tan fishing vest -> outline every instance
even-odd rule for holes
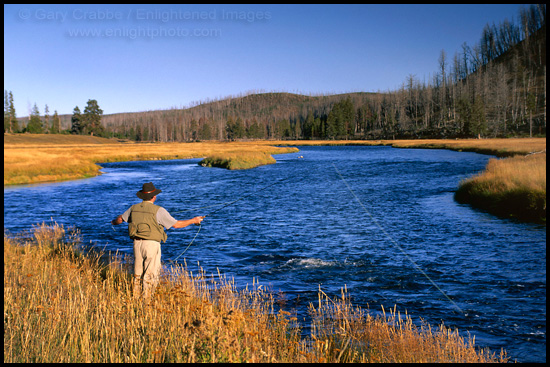
[[[143,203],[136,204],[132,206],[128,222],[128,229],[130,238],[135,239],[139,239],[152,240],[160,242],[166,242],[167,236],[162,225],[158,224],[156,217],[156,215],[160,207],[151,203],[141,202]]]

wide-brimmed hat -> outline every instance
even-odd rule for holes
[[[161,191],[160,189],[156,189],[152,182],[147,183],[143,184],[142,190],[138,191],[137,195],[140,199],[148,201],[149,200],[153,197],[160,193]]]

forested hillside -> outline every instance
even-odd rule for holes
[[[140,141],[176,141],[258,139],[377,139],[533,136],[546,134],[546,7],[542,4],[524,8],[518,16],[519,22],[505,20],[497,25],[488,23],[483,30],[478,44],[471,46],[466,44],[450,58],[442,49],[438,60],[439,68],[428,79],[420,80],[414,75],[409,75],[398,90],[374,93],[351,93],[336,95],[303,95],[287,93],[253,93],[211,101],[198,102],[188,108],[179,108],[143,112],[102,115],[103,136],[112,136]],[[75,116],[61,116],[61,126],[68,129]],[[72,133],[89,133],[90,129],[76,129],[73,125]]]

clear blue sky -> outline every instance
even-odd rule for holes
[[[27,116],[35,102],[43,115],[45,105],[61,114],[71,114],[76,105],[83,111],[88,99],[96,99],[105,114],[185,107],[192,103],[255,91],[280,91],[309,94],[328,94],[361,91],[370,92],[396,90],[411,73],[422,82],[437,73],[439,53],[444,49],[450,62],[465,41],[470,47],[478,42],[485,24],[514,19],[516,24],[521,4],[493,5],[176,5],[22,5],[4,5],[4,89],[13,92],[17,116]]]

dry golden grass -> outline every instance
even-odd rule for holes
[[[374,140],[370,141],[358,140],[326,141],[327,140],[285,141],[274,141],[264,142],[264,144],[287,145],[367,145],[371,146],[376,145],[389,145],[398,148],[417,148],[440,149],[448,149],[460,151],[470,151],[501,156],[512,156],[518,154],[528,154],[534,152],[542,151],[546,149],[546,138],[511,138],[509,139],[430,139],[408,140]]]
[[[471,139],[451,140],[447,139],[439,140],[419,140],[417,145],[413,143],[416,141],[397,141],[391,144],[395,147],[435,148],[439,148],[463,151],[470,151],[495,155],[501,157],[505,157],[517,155],[523,155],[535,152],[546,150],[546,138],[511,138],[509,139]]]
[[[458,201],[468,203],[495,214],[507,217],[511,216],[521,220],[544,223],[546,222],[546,152],[524,156],[519,156],[503,159],[490,159],[484,172],[461,182],[455,196]]]
[[[100,168],[96,163],[107,162],[137,160],[198,158],[213,156],[229,156],[240,164],[246,163],[252,165],[241,168],[250,168],[258,164],[257,160],[248,157],[264,157],[261,164],[265,164],[268,155],[295,152],[296,148],[281,148],[253,142],[211,142],[189,143],[136,143],[128,142],[122,143],[112,140],[88,136],[44,135],[22,134],[24,135],[4,135],[4,185],[36,183],[90,177],[97,175]]]
[[[204,159],[200,164],[207,167],[217,167],[226,168],[231,170],[246,169],[257,167],[263,165],[273,164],[277,162],[275,160],[270,154],[258,152],[253,152],[249,153],[241,153],[219,154],[215,154]]]
[[[490,159],[484,172],[471,179],[480,183],[484,183],[488,185],[494,185],[494,189],[498,191],[515,190],[520,188],[524,188],[531,191],[546,191],[546,152],[539,154],[534,154],[526,156],[520,156],[504,159]]]
[[[314,359],[321,361],[375,363],[437,363],[441,362],[468,363],[507,362],[506,352],[502,350],[498,358],[487,349],[476,350],[474,338],[466,340],[458,334],[458,330],[451,330],[442,325],[435,330],[425,322],[419,327],[414,324],[409,316],[402,317],[395,306],[388,316],[382,307],[382,316],[374,317],[362,309],[351,304],[346,293],[343,289],[341,298],[334,300],[319,290],[319,300],[317,308],[310,304],[310,311],[313,317],[312,336],[316,347],[313,349]]]
[[[264,362],[287,361],[287,356],[299,346],[296,332],[292,333],[286,326],[288,322],[283,314],[273,314],[270,294],[260,289],[237,292],[233,284],[220,276],[210,278],[200,271],[195,274],[178,265],[170,268],[150,305],[146,306],[131,294],[131,280],[126,269],[128,263],[117,261],[105,267],[94,254],[80,255],[63,238],[65,230],[59,226],[47,226],[43,224],[36,229],[32,243],[28,241],[22,245],[4,237],[4,312],[4,362],[11,362]]]
[[[296,317],[286,310],[274,310],[274,295],[255,283],[251,289],[237,291],[233,283],[219,274],[208,276],[200,269],[194,273],[185,267],[174,265],[168,269],[150,305],[145,306],[131,295],[131,279],[127,270],[129,264],[112,255],[107,263],[99,261],[100,255],[92,252],[85,254],[78,250],[78,235],[67,236],[62,226],[42,224],[36,227],[32,237],[15,239],[4,236],[4,362],[100,362],[282,362],[425,362],[506,362],[506,357],[496,358],[486,351],[476,351],[471,340],[466,342],[456,333],[443,328],[436,332],[427,326],[421,329],[395,315],[373,318],[359,308],[352,306],[344,294],[341,300],[333,301],[320,292],[319,307],[310,306],[315,321],[311,337],[301,339]]]

